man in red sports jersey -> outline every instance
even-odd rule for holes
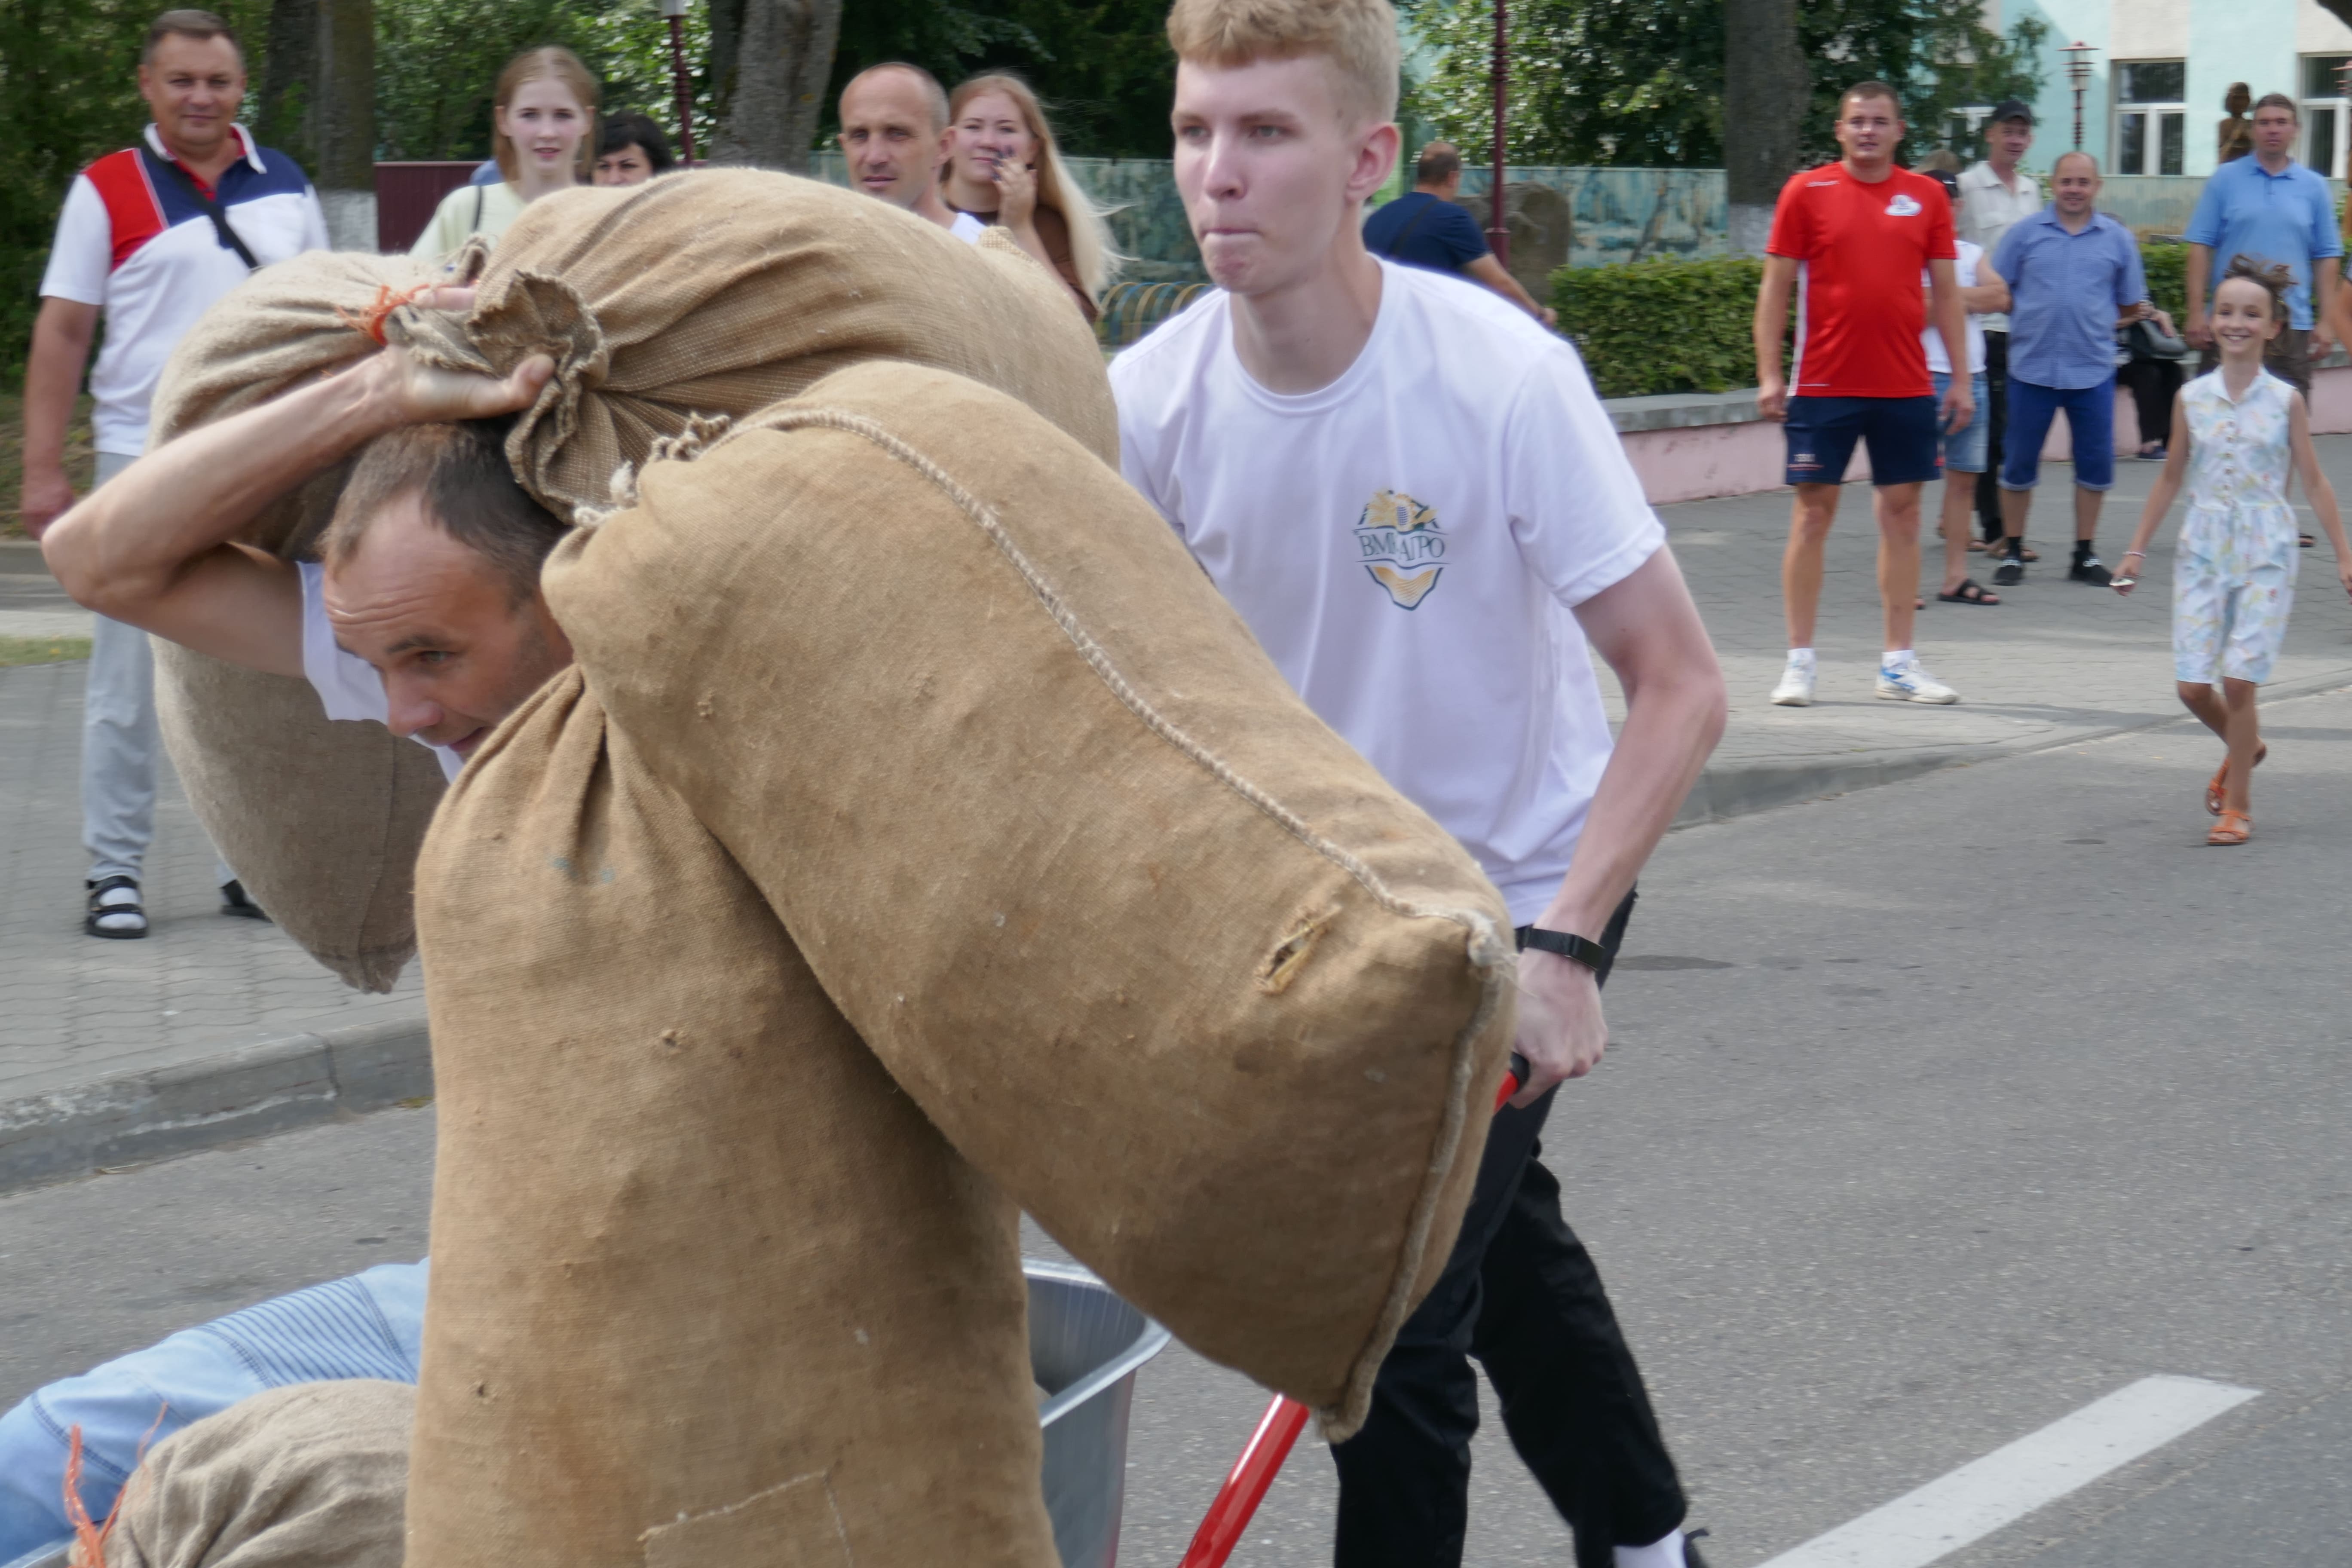
[[[1905,129],[1895,90],[1882,82],[1865,80],[1843,94],[1835,132],[1843,158],[1790,177],[1779,199],[1754,324],[1761,414],[1787,424],[1787,480],[1796,490],[1791,532],[1782,566],[1790,645],[1788,667],[1769,700],[1779,705],[1810,706],[1815,689],[1814,626],[1822,584],[1824,544],[1836,514],[1842,481],[1857,440],[1868,446],[1881,539],[1877,570],[1886,636],[1875,695],[1892,700],[1951,704],[1958,694],[1926,672],[1911,647],[1920,569],[1918,532],[1921,487],[1938,471],[1938,431],[1963,428],[1976,413],[1966,377],[1954,377],[1939,411],[1922,343],[1928,309],[1918,284],[1923,269],[1929,275],[1934,321],[1954,363],[1966,363],[1965,309],[1955,274],[1954,223],[1948,200],[1936,182],[1893,164]],[[1780,369],[1791,289],[1799,290],[1794,388]]]

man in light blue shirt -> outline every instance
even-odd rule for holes
[[[2061,155],[2052,172],[2053,205],[2019,220],[2001,239],[1993,269],[2011,286],[2009,420],[2000,473],[2004,557],[1994,575],[1997,585],[2014,586],[2024,578],[2023,535],[2042,447],[2054,415],[2063,407],[2068,416],[2075,472],[2075,544],[2069,579],[2104,587],[2111,577],[2092,549],[2104,497],[2114,482],[2115,329],[2153,314],[2137,242],[2130,231],[2094,207],[2101,184],[2096,161],[2080,151]]]
[[[2324,322],[2326,308],[2338,280],[2343,246],[2336,226],[2332,192],[2320,174],[2295,162],[2290,152],[2299,130],[2297,105],[2284,95],[2273,93],[2257,100],[2252,116],[2253,155],[2221,164],[2209,179],[2185,237],[2190,247],[2187,263],[2187,339],[2200,349],[2200,374],[2210,372],[2219,361],[2206,320],[2211,284],[2239,255],[2289,267],[2295,280],[2287,296],[2289,325],[2272,340],[2265,353],[2265,367],[2309,397],[2311,358],[2331,347]]]

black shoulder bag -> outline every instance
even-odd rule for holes
[[[206,195],[186,170],[174,162],[158,157],[150,147],[142,146],[141,151],[152,174],[157,174],[172,182],[196,202],[211,221],[222,246],[236,254],[250,270],[257,269],[261,264],[229,223],[223,209],[216,200]]]

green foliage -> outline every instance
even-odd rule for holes
[[[2145,276],[2152,303],[2171,316],[2177,328],[2186,321],[2186,278],[2187,245],[2176,242],[2152,242],[2143,236],[2140,248]]]
[[[512,55],[534,45],[559,44],[572,47],[604,84],[603,112],[634,109],[649,114],[675,137],[677,128],[667,24],[655,0],[377,0],[377,125],[382,156],[390,160],[488,157],[492,134],[491,96],[498,73]],[[707,137],[712,110],[708,68],[709,43],[709,5],[696,5],[688,11],[686,32],[689,68],[695,75],[697,134]]]
[[[1510,8],[1511,64],[1507,154],[1512,163],[1643,166],[1718,166],[1722,162],[1723,10],[1717,0],[1522,0]],[[1806,153],[1823,161],[1837,155],[1831,133],[1841,91],[1855,81],[1875,78],[1895,85],[1904,96],[1911,153],[1923,154],[1953,134],[1957,105],[2034,96],[2047,24],[2028,15],[2005,37],[1985,27],[1978,0],[1809,0],[1799,11],[1800,48],[1814,67]],[[1435,57],[1433,69],[1407,96],[1404,111],[1484,160],[1492,137],[1492,0],[1405,0],[1403,9]]]
[[[1167,158],[1172,145],[1168,114],[1173,89],[1174,62],[1164,36],[1168,0],[991,0],[961,5],[933,0],[856,0],[845,5],[823,132],[829,141],[838,126],[832,109],[850,76],[887,59],[921,64],[951,89],[961,79],[992,69],[1009,69],[1030,82],[1045,102],[1065,153],[1079,156]]]
[[[1698,260],[1658,259],[1610,267],[1562,268],[1552,274],[1549,286],[1559,330],[1576,341],[1598,389],[1604,397],[1634,396],[1680,391],[1718,392],[1755,384],[1751,326],[1762,272],[1762,263],[1748,257]]]
[[[138,55],[147,25],[161,7],[152,0],[8,0],[0,6],[0,135],[10,154],[0,162],[0,377],[13,383],[22,373],[39,280],[64,191],[76,173],[92,158],[131,142],[148,117],[135,88]],[[256,57],[267,21],[267,0],[222,0],[212,7],[226,17],[246,41],[249,75],[258,85],[262,62]]]

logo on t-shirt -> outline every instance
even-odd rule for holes
[[[1885,210],[1888,216],[1916,216],[1923,210],[1921,203],[1906,194],[1897,194],[1889,203]]]
[[[1360,561],[1398,607],[1412,611],[1433,590],[1443,569],[1446,541],[1433,509],[1402,493],[1385,489],[1375,492],[1361,512],[1354,530]]]

